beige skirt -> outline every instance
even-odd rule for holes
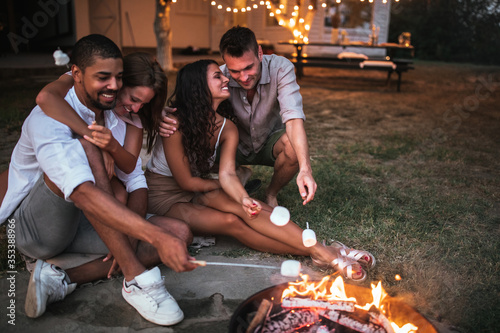
[[[180,188],[178,184],[173,177],[161,175],[146,170],[145,174],[148,186],[148,213],[164,216],[174,204],[191,202],[196,194],[193,192],[186,191]]]

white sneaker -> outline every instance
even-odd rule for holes
[[[183,320],[184,314],[173,297],[168,292],[165,287],[159,268],[155,267],[154,269],[145,272],[135,277],[128,287],[124,278],[122,294],[125,300],[131,305],[147,320],[159,325],[167,326],[176,324]]]
[[[35,267],[31,273],[26,299],[25,304],[25,311],[27,316],[31,318],[36,318],[42,315],[46,309],[46,305],[63,299],[76,288],[76,283],[70,283],[68,276],[63,270],[56,266],[48,263],[42,260],[37,260]]]

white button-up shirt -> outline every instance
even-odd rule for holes
[[[79,141],[69,127],[47,116],[37,105],[32,111],[23,124],[21,136],[13,151],[9,168],[8,188],[0,210],[0,224],[4,222],[14,211],[31,190],[43,172],[54,182],[63,193],[67,201],[75,188],[81,184],[88,181],[95,182],[85,153]],[[148,188],[142,169],[141,159],[139,157],[135,169],[130,174],[126,174],[115,166],[115,173],[124,184],[129,193],[141,188]],[[123,146],[126,132],[126,124],[109,110],[104,112],[105,124],[111,131],[116,140]],[[66,100],[87,124],[91,124],[95,119],[95,114],[80,102],[73,87],[66,96]]]

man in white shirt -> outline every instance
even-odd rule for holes
[[[119,202],[114,197],[102,159],[101,151],[86,140],[75,138],[68,127],[47,116],[36,106],[23,124],[21,137],[14,150],[9,168],[9,182],[7,192],[0,208],[0,223],[8,221],[8,228],[15,228],[16,246],[20,252],[38,260],[30,278],[25,308],[27,316],[35,318],[43,314],[48,303],[61,300],[75,289],[77,283],[83,283],[105,276],[110,267],[110,263],[96,262],[65,271],[43,260],[65,252],[112,254],[124,275],[122,295],[146,319],[161,325],[172,325],[183,320],[183,314],[175,301],[166,290],[158,267],[149,270],[145,268],[162,262],[177,272],[192,270],[196,267],[191,261],[186,247],[192,237],[188,227],[180,221],[170,220],[166,224],[162,217],[153,217],[148,221],[144,220],[147,202],[147,187],[139,159],[133,172],[127,175],[115,167],[115,173],[124,184],[129,194],[129,201],[134,207],[132,211]],[[123,145],[126,125],[109,110],[115,106],[117,94],[122,84],[123,63],[120,50],[112,41],[102,35],[89,35],[78,41],[74,46],[72,73],[75,83],[65,99],[88,124],[94,121],[109,128],[116,139]],[[140,241],[136,251],[131,245],[129,237]]]

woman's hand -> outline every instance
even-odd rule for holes
[[[108,152],[103,150],[102,153],[104,165],[109,179],[111,180],[111,179],[114,175],[114,160],[110,154]]]
[[[84,138],[98,147],[111,153],[117,149],[117,145],[119,145],[118,141],[113,137],[111,130],[103,126],[94,124],[88,126],[89,129],[93,131],[91,137],[84,135]]]
[[[247,197],[243,198],[242,203],[243,208],[247,214],[251,219],[257,217],[260,212],[262,208],[259,202],[250,197]]]

